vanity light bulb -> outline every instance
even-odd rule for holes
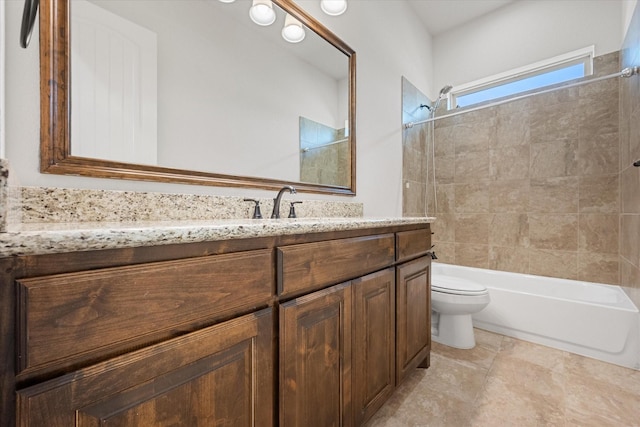
[[[321,0],[321,8],[323,12],[329,15],[333,16],[337,16],[342,14],[346,11],[347,7],[347,0]]]
[[[291,15],[287,14],[285,19],[285,23],[281,33],[283,38],[287,41],[291,43],[296,43],[300,42],[304,39],[306,34],[302,25],[298,20]]]
[[[259,25],[263,26],[267,26],[272,24],[276,20],[276,15],[271,0],[253,0],[253,3],[249,11],[249,15],[253,22]]]

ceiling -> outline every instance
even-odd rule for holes
[[[406,0],[416,12],[425,25],[428,31],[432,36],[436,36],[467,22],[477,18],[503,6],[515,0]]]

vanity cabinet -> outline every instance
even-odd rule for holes
[[[106,250],[0,258],[0,315],[1,383],[0,424],[38,427],[115,425],[120,426],[361,426],[373,415],[414,367],[428,365],[430,338],[429,225],[422,223],[348,230]]]

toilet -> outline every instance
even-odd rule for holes
[[[475,347],[475,340],[472,321],[472,314],[479,312],[489,304],[490,298],[487,288],[471,280],[445,275],[433,274],[431,290],[432,314],[432,340],[441,344],[461,349],[470,349]]]

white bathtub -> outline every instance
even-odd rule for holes
[[[616,286],[466,267],[437,263],[433,262],[432,274],[459,277],[475,281],[488,288],[491,298],[489,306],[473,316],[474,326],[486,330],[631,368],[640,369],[640,312],[620,287]]]

